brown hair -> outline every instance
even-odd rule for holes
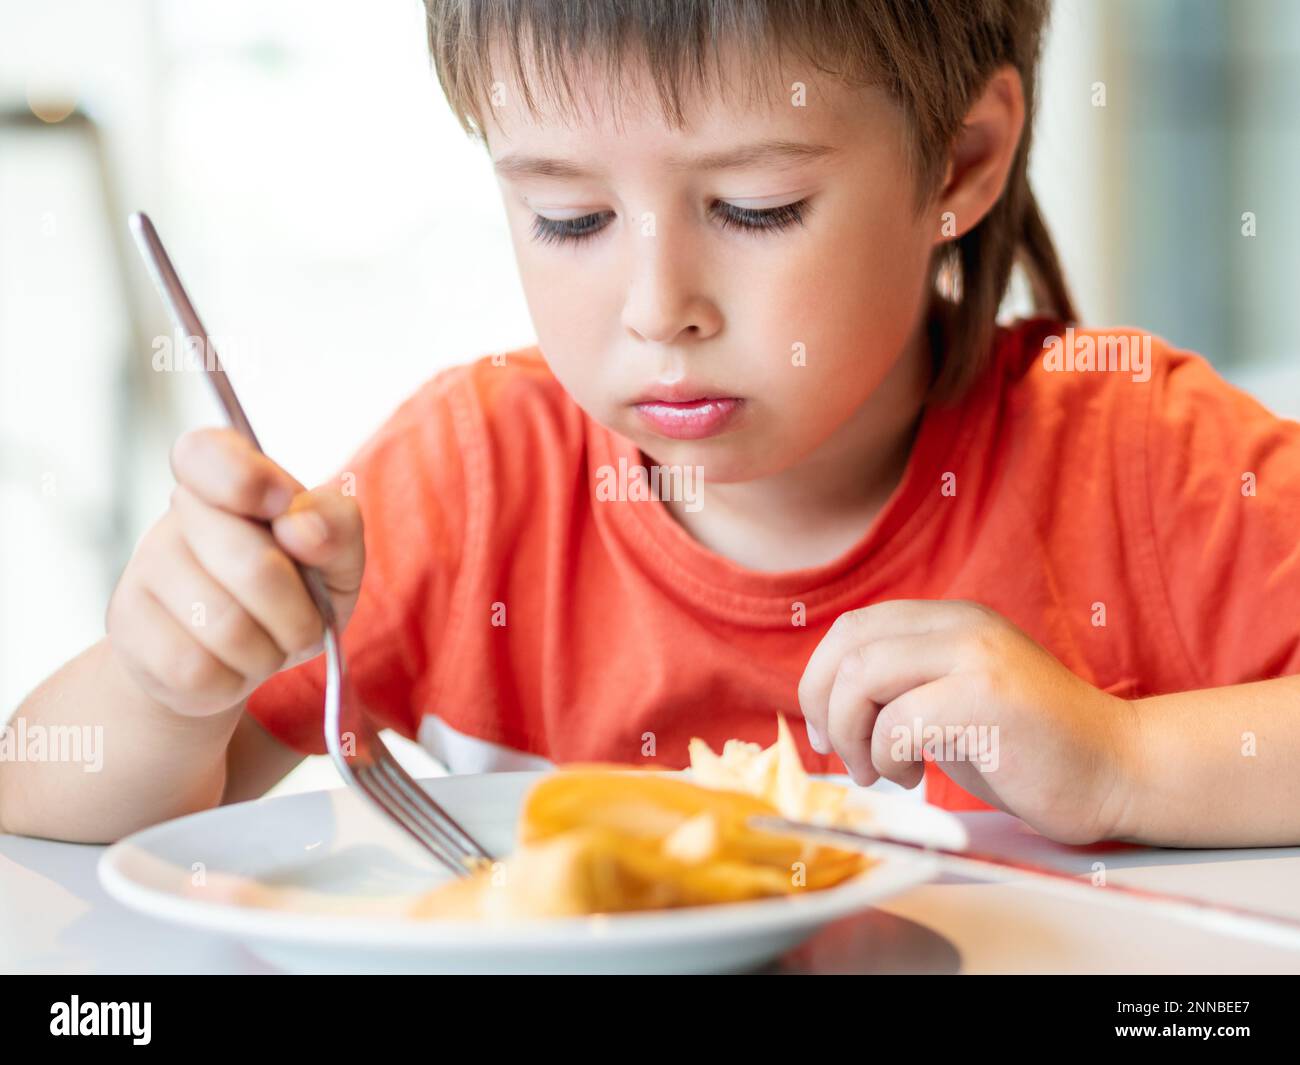
[[[956,400],[979,374],[989,356],[997,312],[1017,259],[1027,273],[1035,311],[1068,321],[1076,317],[1056,251],[1030,188],[1027,173],[1040,42],[1050,0],[575,0],[425,0],[429,49],[440,84],[464,130],[481,139],[485,136],[482,109],[494,86],[492,43],[501,40],[529,111],[537,114],[529,67],[540,73],[545,99],[572,107],[577,98],[569,61],[584,58],[604,65],[613,85],[620,85],[628,58],[642,58],[653,77],[665,120],[680,129],[686,93],[709,86],[709,72],[720,73],[719,46],[734,42],[761,72],[768,60],[778,67],[786,49],[823,72],[857,83],[880,85],[903,110],[912,133],[911,159],[921,207],[936,193],[948,151],[969,108],[996,68],[1010,63],[1019,71],[1025,93],[1026,123],[1002,196],[975,228],[936,249],[931,276],[943,283],[934,296],[935,400]]]

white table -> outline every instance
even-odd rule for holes
[[[1300,973],[1300,952],[1202,930],[1143,910],[1128,910],[1060,898],[1023,886],[947,877],[907,892],[866,913],[832,926],[786,957],[773,971],[848,973]],[[276,971],[236,943],[142,917],[107,898],[96,879],[95,866],[103,847],[0,835],[0,973],[268,973]],[[1051,843],[1008,814],[985,812],[958,815],[971,833],[971,847],[1086,874],[1101,860],[1111,881],[1216,899],[1300,918],[1300,848],[1199,851],[1116,847],[1073,848]]]

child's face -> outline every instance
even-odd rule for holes
[[[905,352],[919,358],[930,252],[939,229],[937,215],[916,209],[914,180],[907,169],[903,117],[882,93],[789,70],[773,103],[711,100],[689,108],[683,132],[666,125],[650,92],[640,95],[646,106],[625,105],[622,130],[604,91],[595,92],[591,109],[567,125],[552,109],[534,123],[507,82],[505,101],[488,115],[487,146],[497,167],[524,289],[542,351],[560,382],[593,418],[630,439],[658,464],[700,465],[714,482],[744,481],[779,473],[837,449],[853,424],[898,412],[871,412],[867,404]],[[726,168],[698,160],[771,141],[826,148],[830,151],[763,155]],[[566,175],[510,167],[508,160],[553,160],[582,173]],[[581,233],[576,239],[538,241],[535,227],[557,234]],[[806,84],[806,105],[795,103],[792,82]],[[745,222],[770,222],[771,228],[746,229]]]

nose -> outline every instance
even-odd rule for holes
[[[624,326],[635,338],[658,345],[705,339],[719,332],[722,322],[721,312],[701,281],[705,273],[699,255],[690,248],[688,241],[678,239],[661,229],[652,235],[638,233],[633,236],[633,250],[629,253],[632,269],[623,311]]]

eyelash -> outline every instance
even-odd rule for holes
[[[754,233],[779,230],[805,223],[810,201],[804,200],[772,208],[758,209],[743,208],[717,200],[709,210],[723,229],[733,227]],[[572,219],[556,220],[534,215],[532,231],[533,239],[541,243],[577,243],[594,237],[606,227],[600,222],[609,212],[586,215]]]

